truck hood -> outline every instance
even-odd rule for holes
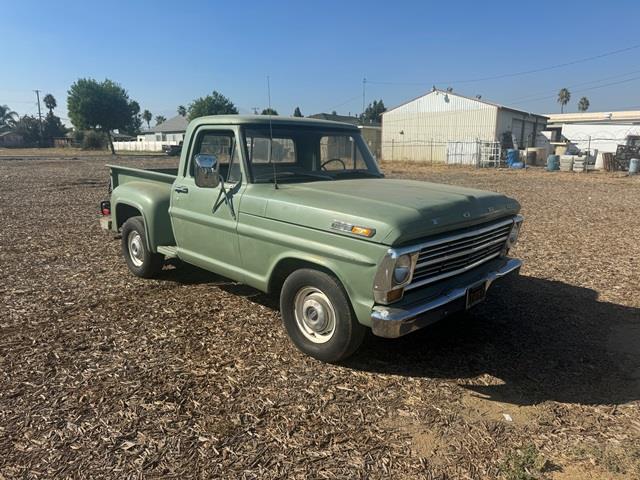
[[[500,194],[479,190],[419,181],[383,178],[312,182],[299,184],[281,184],[277,190],[272,186],[260,185],[263,194],[267,197],[263,215],[272,219],[351,236],[351,234],[337,231],[331,228],[333,221],[343,222],[375,229],[375,234],[368,240],[384,244],[395,245],[454,229],[463,228],[518,213],[520,206],[516,201]]]

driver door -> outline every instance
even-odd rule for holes
[[[170,211],[179,257],[198,266],[233,279],[240,280],[240,259],[237,229],[237,209],[246,184],[243,177],[242,150],[239,146],[239,132],[234,128],[217,128],[205,127],[195,132],[195,141],[187,153],[186,168],[179,173],[172,191]],[[194,173],[194,157],[199,153],[216,155],[220,166],[220,174],[223,180],[218,187],[211,188],[198,187],[195,182]],[[229,195],[228,202],[222,190],[223,184]]]

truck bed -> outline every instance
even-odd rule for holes
[[[109,167],[111,171],[111,186],[114,190],[117,186],[134,181],[147,181],[172,184],[177,176],[178,168],[156,168],[146,169],[127,167],[108,164],[107,167]]]

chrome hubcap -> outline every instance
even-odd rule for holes
[[[142,266],[144,259],[144,248],[140,234],[136,231],[129,232],[128,239],[127,239],[129,255],[132,262],[136,267]]]
[[[304,287],[297,293],[294,301],[295,305],[295,315],[297,326],[306,338],[315,343],[325,343],[330,340],[335,332],[336,320],[336,315],[333,305],[325,294],[319,290],[313,287]]]

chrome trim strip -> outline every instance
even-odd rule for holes
[[[477,261],[472,264],[457,270],[447,272],[437,276],[424,279],[411,284],[405,287],[406,292],[407,291],[432,283],[436,282],[442,279],[460,274],[475,268],[488,261],[499,256],[502,252],[497,252],[489,256],[485,257]]]
[[[465,239],[448,242],[431,247],[420,251],[420,257],[429,257],[443,254],[448,251],[468,247],[476,243],[487,241],[502,235],[508,235],[513,227],[513,225],[507,225],[502,227],[497,228],[493,231],[481,234]]]
[[[380,306],[375,306],[371,312],[372,330],[375,335],[388,338],[396,338],[433,323],[452,313],[466,308],[466,295],[468,288],[484,282],[486,291],[495,280],[517,271],[521,268],[523,262],[518,259],[510,259],[497,271],[489,272],[482,278],[460,287],[455,288],[428,302],[404,308]]]
[[[426,266],[435,264],[445,262],[449,260],[472,253],[476,252],[485,248],[504,242],[508,239],[508,234],[493,240],[459,252],[447,255],[445,254],[432,260],[425,261],[416,265],[416,269]]]
[[[447,236],[440,239],[433,240],[410,246],[394,249],[399,255],[416,251],[419,251],[425,248],[469,237],[474,236],[517,222],[519,216],[522,222],[522,218],[519,214],[517,216],[489,225],[485,227],[454,235]]]

